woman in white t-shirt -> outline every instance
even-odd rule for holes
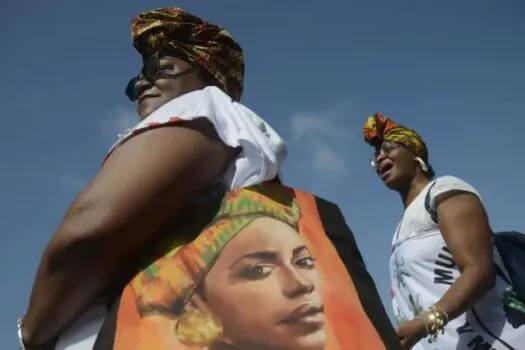
[[[510,285],[498,252],[493,248],[492,233],[482,200],[474,188],[467,183],[453,176],[443,176],[434,179],[434,172],[428,161],[428,150],[422,138],[416,132],[394,122],[380,113],[368,118],[364,128],[365,140],[376,149],[370,162],[386,186],[400,194],[405,210],[393,237],[389,268],[390,272],[393,310],[398,323],[397,333],[405,348],[450,350],[477,349],[523,349],[525,342],[525,325],[508,322],[503,303],[503,294],[508,292]]]

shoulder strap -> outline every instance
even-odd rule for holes
[[[436,182],[434,180],[432,184],[428,189],[426,194],[424,203],[426,211],[428,212],[433,222],[438,223],[438,220],[437,211],[432,207],[431,202],[431,191],[434,186],[435,186]]]

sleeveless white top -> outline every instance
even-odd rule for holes
[[[435,198],[440,194],[453,190],[459,190],[479,195],[474,188],[465,182],[453,176],[443,176],[430,183],[414,200],[407,208],[395,234],[393,240],[389,265],[393,308],[397,324],[414,318],[440,299],[460,275],[460,271],[454,261],[441,234],[439,227],[432,219],[425,206],[425,198],[430,188],[430,205],[435,211]],[[445,334],[439,334],[437,342],[429,344],[426,338],[417,343],[412,349],[423,350],[440,350],[495,349],[500,350],[525,349],[525,325],[515,328],[507,322],[502,300],[503,293],[511,286],[502,278],[497,276],[496,285],[467,312],[450,322],[445,328]],[[497,265],[506,273],[498,253],[494,248],[494,258]]]

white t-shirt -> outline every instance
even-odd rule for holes
[[[254,112],[242,104],[235,101],[214,85],[203,89],[188,93],[170,101],[161,107],[131,129],[124,132],[108,152],[108,156],[119,146],[134,136],[138,134],[159,126],[175,125],[182,120],[187,121],[204,117],[212,123],[222,141],[228,146],[242,150],[219,180],[227,190],[237,188],[245,187],[274,179],[280,172],[281,167],[286,157],[286,149],[284,141],[275,130]],[[91,350],[107,313],[107,307],[102,304],[95,304],[84,313],[65,331],[61,335],[55,349],[60,350]]]
[[[440,194],[453,190],[459,190],[479,195],[474,188],[467,183],[453,176],[443,176],[428,184],[406,209],[393,239],[390,260],[391,293],[394,312],[398,323],[413,319],[440,299],[460,275],[460,271],[454,261],[441,234],[438,224],[433,221],[425,206],[425,199],[430,189],[430,206],[436,211],[435,198]],[[509,288],[509,284],[502,277],[497,277],[495,286],[466,313],[451,321],[445,328],[445,334],[439,334],[437,342],[430,344],[425,338],[412,349],[429,350],[506,349],[525,349],[525,326],[515,328],[507,322],[502,300],[503,293]],[[501,269],[506,274],[497,251],[494,248],[494,260]]]

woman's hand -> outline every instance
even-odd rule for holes
[[[425,323],[423,319],[419,318],[414,319],[406,322],[397,327],[396,332],[401,343],[404,349],[410,349],[422,339],[427,335]]]

